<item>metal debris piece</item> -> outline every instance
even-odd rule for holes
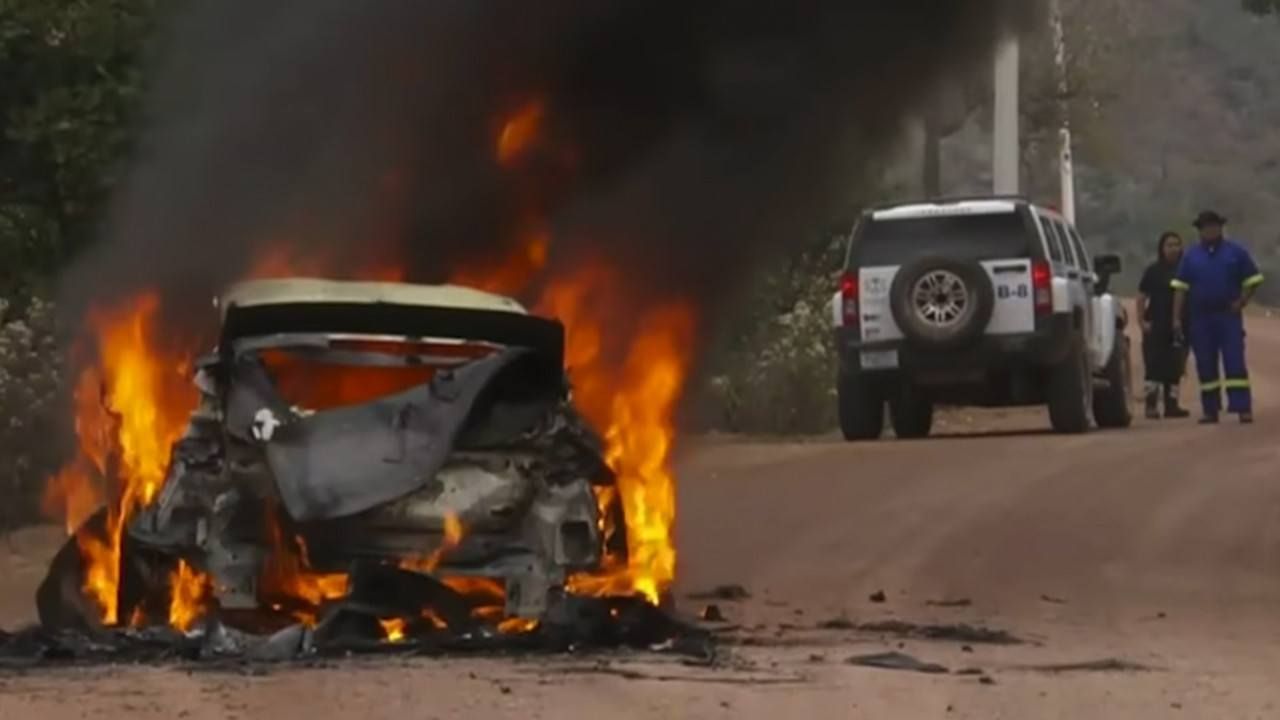
[[[931,674],[945,674],[949,672],[947,668],[939,664],[922,661],[912,656],[898,652],[886,652],[873,654],[854,656],[847,660],[847,664],[882,669],[907,671]]]
[[[380,618],[397,617],[418,618],[425,608],[429,608],[451,629],[461,634],[473,628],[472,603],[456,591],[432,576],[378,563],[357,562],[350,576],[348,595],[343,602],[344,607]]]
[[[1117,658],[1106,658],[1097,660],[1067,663],[1025,666],[1024,669],[1033,671],[1057,674],[1075,672],[1150,672],[1155,669],[1142,664]]]
[[[304,625],[297,624],[282,629],[264,640],[250,647],[245,654],[246,659],[253,661],[268,662],[282,662],[302,657],[310,653],[312,649],[312,631]]]
[[[704,607],[699,617],[704,621],[709,622],[725,622],[726,619],[719,607],[714,604],[710,604]]]

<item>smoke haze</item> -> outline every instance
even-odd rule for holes
[[[63,283],[63,303],[74,312],[148,288],[160,288],[169,321],[189,323],[192,311],[210,319],[209,298],[244,274],[272,245],[287,245],[298,257],[325,258],[333,273],[382,261],[405,267],[409,281],[442,281],[461,265],[504,256],[532,225],[551,230],[550,270],[588,254],[603,255],[624,269],[633,292],[680,296],[710,307],[760,258],[838,212],[860,162],[892,141],[927,89],[976,62],[986,62],[996,39],[1034,19],[1039,3],[1020,0],[841,0],[785,2],[510,0],[277,0],[194,1],[175,15],[155,72],[141,146],[114,204],[104,236],[69,272]],[[494,146],[504,121],[532,104],[542,109],[536,142],[513,163],[498,163]]]

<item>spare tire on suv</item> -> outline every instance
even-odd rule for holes
[[[992,316],[995,301],[993,285],[981,263],[942,257],[924,257],[905,264],[897,272],[890,288],[889,303],[894,319],[907,340],[920,346],[937,349],[958,347],[981,338]]]

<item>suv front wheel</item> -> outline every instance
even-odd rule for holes
[[[1077,334],[1071,339],[1071,346],[1066,356],[1056,365],[1050,369],[1048,394],[1050,419],[1053,429],[1058,432],[1075,434],[1087,432],[1090,427],[1090,419],[1093,394],[1092,379],[1087,352],[1083,339]]]
[[[837,391],[839,420],[844,438],[849,441],[872,440],[880,438],[883,432],[885,401],[881,390],[863,374],[855,372],[848,373],[842,372],[839,378]]]
[[[1106,387],[1098,389],[1094,396],[1094,416],[1099,428],[1124,428],[1130,426],[1132,417],[1130,399],[1131,366],[1129,352],[1129,341],[1122,333],[1118,333],[1111,357],[1103,371]]]

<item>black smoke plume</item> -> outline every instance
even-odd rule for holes
[[[69,272],[63,284],[63,303],[75,312],[155,286],[162,291],[167,322],[213,321],[209,299],[243,274],[271,244],[288,243],[304,256],[325,257],[336,274],[380,258],[406,265],[411,281],[440,281],[460,264],[502,256],[533,221],[553,230],[551,269],[592,252],[621,266],[634,295],[681,296],[708,307],[729,294],[755,262],[841,209],[860,162],[889,144],[927,91],[989,56],[997,38],[1032,21],[1039,3],[1028,0],[816,0],[717,2],[693,0],[221,0],[192,2],[176,13],[152,77],[146,127],[100,242]],[[494,148],[503,120],[534,101],[546,109],[537,143],[512,166],[497,163]]]

